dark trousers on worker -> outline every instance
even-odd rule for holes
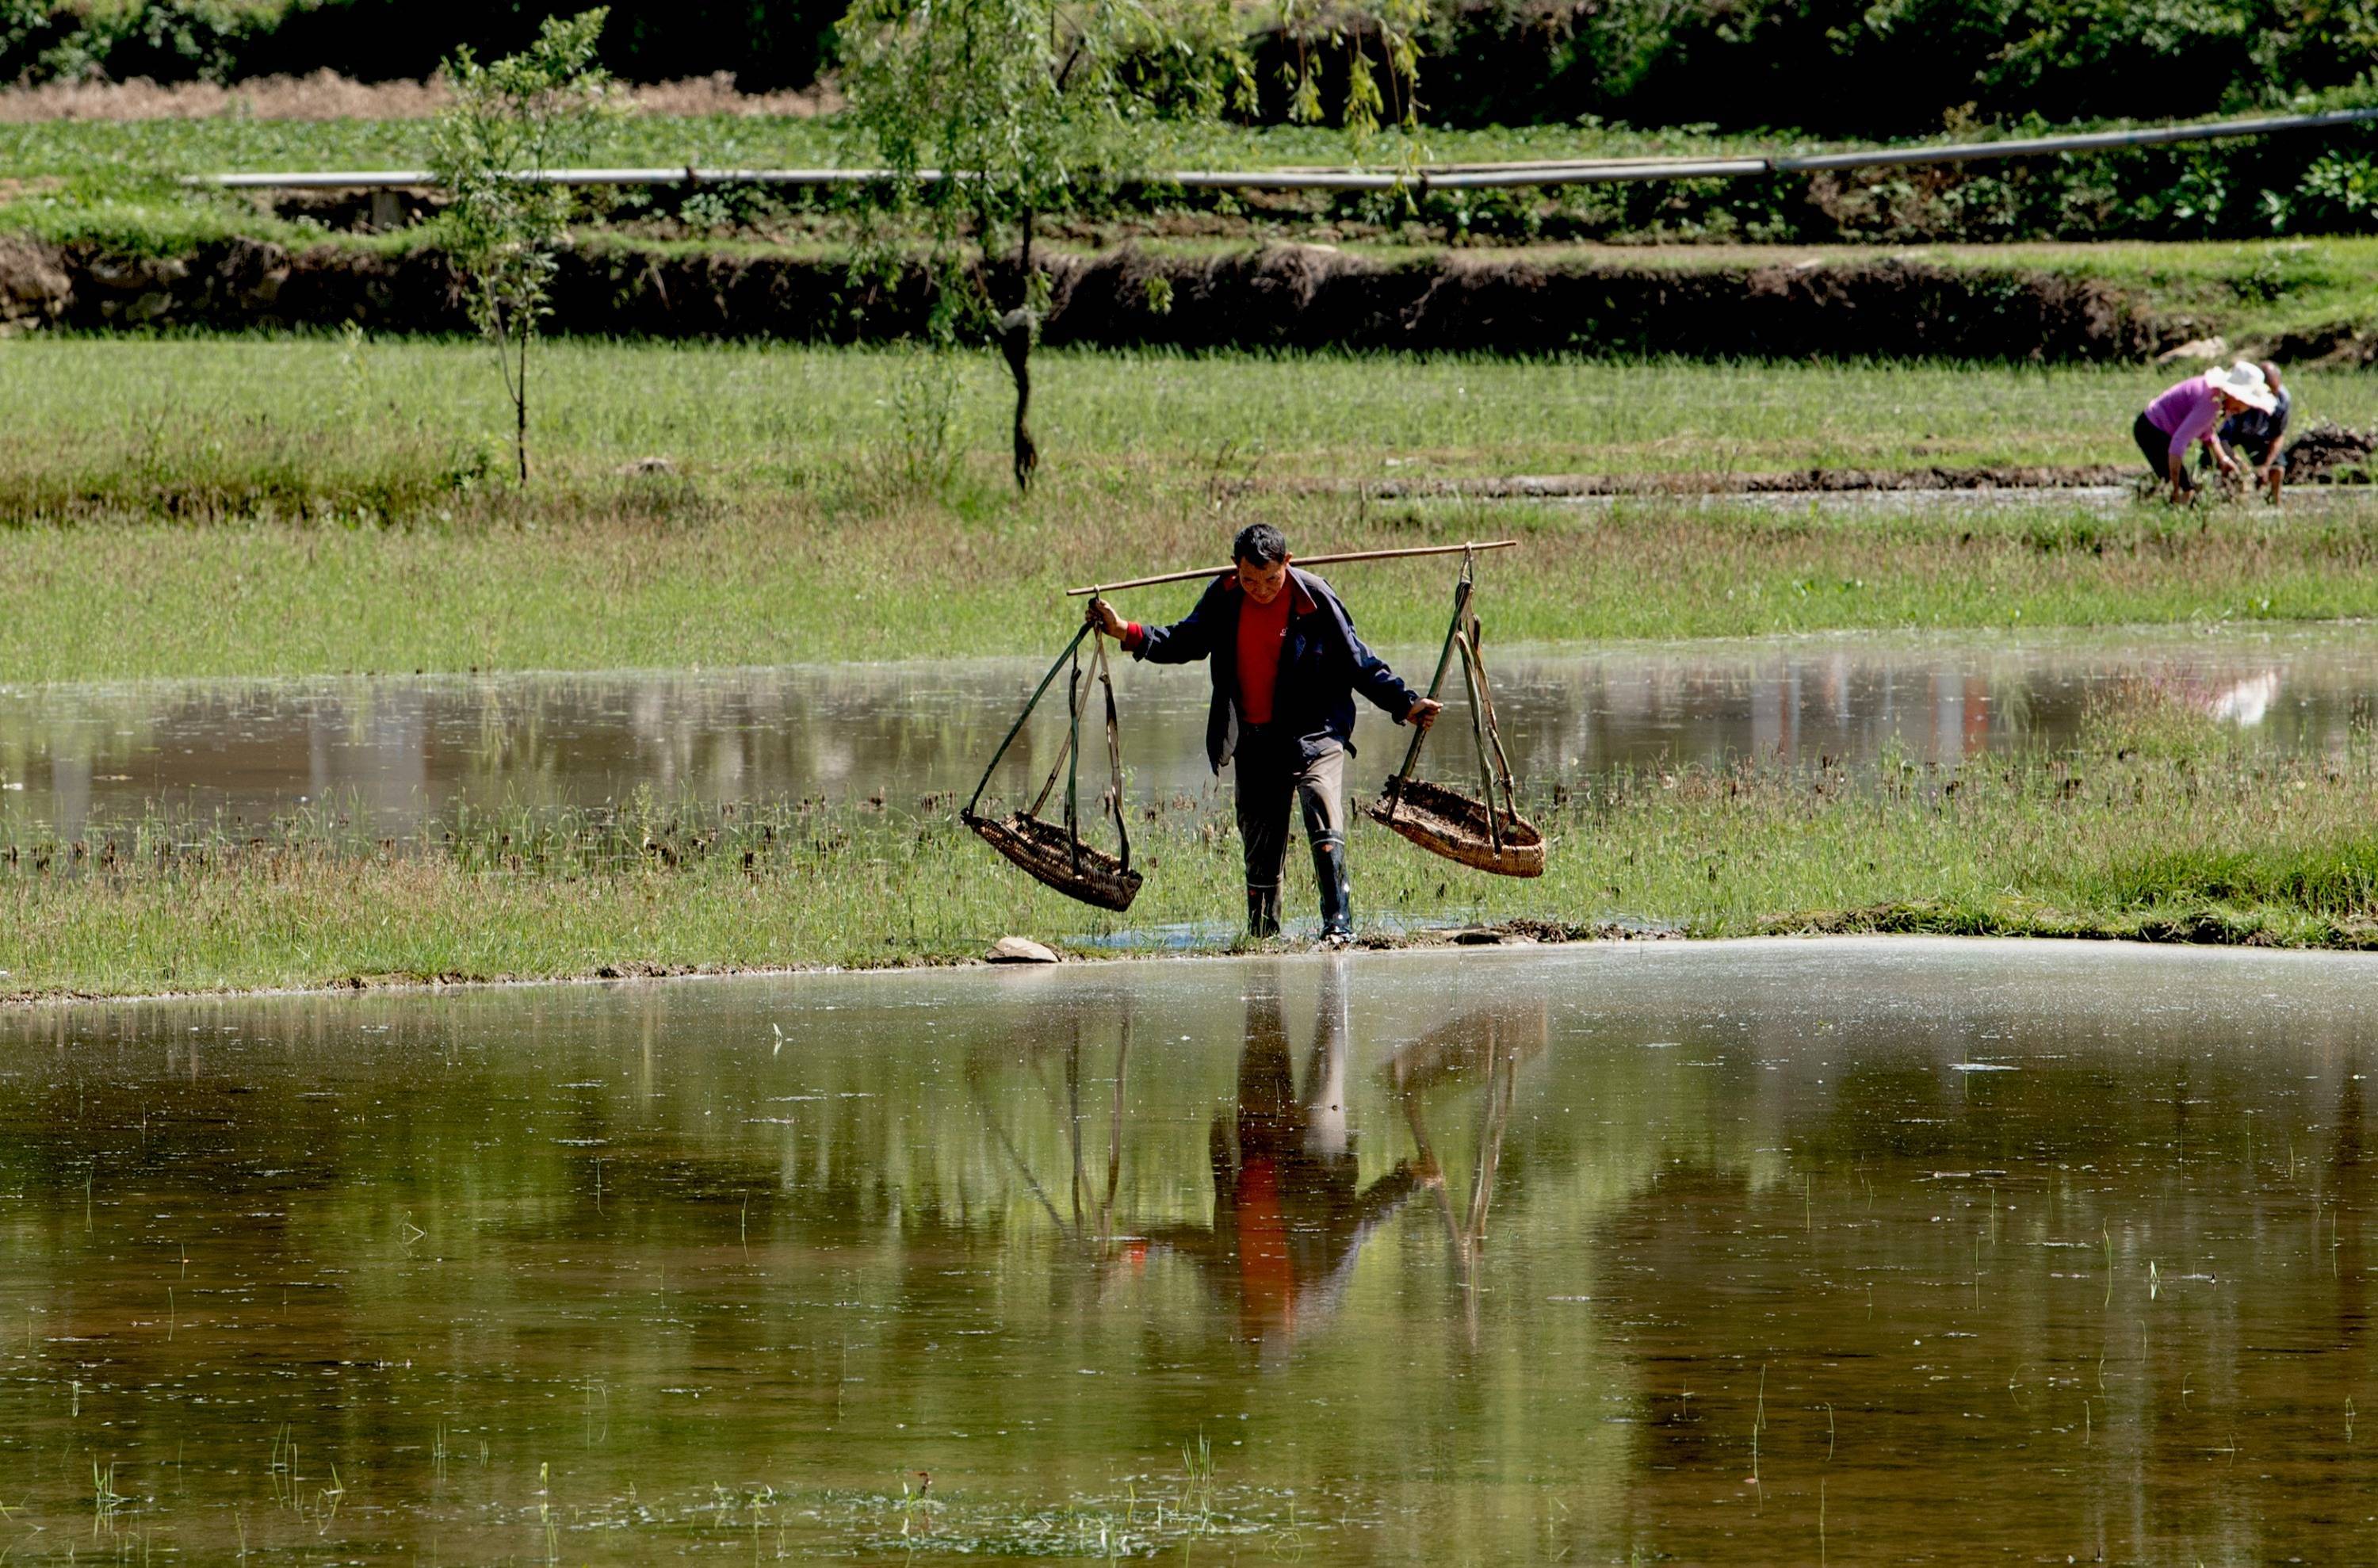
[[[2159,483],[2169,484],[2171,477],[2169,457],[2170,435],[2154,425],[2145,413],[2142,412],[2134,421],[2133,437],[2154,476]],[[2193,481],[2183,467],[2181,476],[2182,488],[2193,488]]]
[[[1300,804],[1315,866],[1325,937],[1351,935],[1351,888],[1346,868],[1343,803],[1344,749],[1335,742],[1324,742],[1309,759],[1300,740],[1262,726],[1242,726],[1235,750],[1236,817],[1243,842],[1251,936],[1277,935],[1292,805]]]
[[[2266,468],[2274,463],[2277,438],[2261,440],[2240,440],[2231,441],[2224,438],[2233,453],[2252,468],[2259,471]],[[2198,472],[2209,471],[2215,466],[2210,455],[2200,451],[2197,464]],[[2283,473],[2286,467],[2285,453],[2276,453],[2276,461]]]

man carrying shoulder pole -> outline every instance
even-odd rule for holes
[[[1214,770],[1234,762],[1237,823],[1243,838],[1250,936],[1277,936],[1291,804],[1301,802],[1319,892],[1324,943],[1340,947],[1352,937],[1351,887],[1346,865],[1343,774],[1355,717],[1355,691],[1398,720],[1428,727],[1442,706],[1409,687],[1359,639],[1345,608],[1324,580],[1292,567],[1283,535],[1269,524],[1253,524],[1233,540],[1231,573],[1215,579],[1185,619],[1161,629],[1126,622],[1100,597],[1091,597],[1087,618],[1136,657],[1168,665],[1207,659],[1213,682],[1206,746]]]

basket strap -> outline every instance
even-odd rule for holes
[[[1498,817],[1494,805],[1495,779],[1488,755],[1483,725],[1483,701],[1474,651],[1474,617],[1458,643],[1462,657],[1465,685],[1469,695],[1476,755],[1481,768],[1489,838],[1497,857],[1503,852]]]
[[[1506,751],[1501,741],[1487,669],[1483,658],[1483,626],[1472,617],[1471,648],[1475,668],[1477,691],[1483,716],[1485,735],[1495,763],[1498,780],[1503,793],[1505,810],[1513,819],[1518,817],[1515,784]],[[1491,791],[1488,802],[1491,815],[1494,807]]]
[[[1072,740],[1070,734],[1061,743],[1060,752],[1028,813],[1037,818],[1054,790],[1057,779],[1071,754]]]
[[[1064,822],[1070,842],[1071,870],[1077,878],[1081,874],[1081,853],[1083,847],[1078,826],[1078,788],[1079,736],[1082,706],[1081,679],[1077,640],[1074,667],[1068,682],[1068,736],[1066,750],[1068,764]]]
[[[1124,872],[1130,871],[1131,845],[1123,810],[1123,776],[1120,757],[1118,713],[1103,633],[1093,632],[1093,667],[1104,694],[1106,732],[1111,771],[1110,802],[1118,835],[1121,864]]]
[[[1453,617],[1426,695],[1431,701],[1435,700],[1444,684],[1453,657],[1473,586],[1474,553],[1466,555],[1455,588]],[[1402,788],[1411,776],[1429,730],[1417,728],[1399,769],[1387,789],[1390,820],[1400,799]]]
[[[975,809],[1001,761],[1051,683],[1074,655],[1081,640],[1092,630],[1086,621],[1057,657],[1034,691],[993,755],[967,806],[961,813],[961,820],[970,823],[975,819]]]
[[[1030,814],[1037,818],[1052,792],[1059,774],[1064,770],[1073,754],[1077,735],[1069,728],[1059,753],[1030,810]],[[1069,678],[1068,712],[1077,704],[1080,675],[1077,652],[1074,657],[1075,666]],[[1069,830],[1072,825],[1070,794],[1067,824]]]

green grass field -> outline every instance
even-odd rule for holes
[[[487,351],[467,343],[28,337],[0,344],[0,413],[13,432],[0,471],[0,667],[12,680],[731,664],[1014,651],[1041,645],[1070,612],[1062,587],[1219,559],[1231,530],[1255,516],[1279,521],[1304,552],[1517,535],[1528,549],[1491,573],[1501,641],[1749,634],[1836,627],[2076,625],[2378,615],[2378,505],[2350,494],[2300,497],[2288,511],[1935,497],[1904,503],[1633,501],[1589,505],[1375,501],[1311,488],[1397,477],[2124,462],[2130,415],[2168,378],[2152,369],[1660,364],[1048,354],[1039,363],[1042,484],[1020,500],[1004,478],[1005,378],[981,356],[959,359],[950,415],[958,460],[946,484],[913,481],[917,355],[897,351],[559,343],[542,352],[529,489],[509,479],[501,395]],[[1388,567],[1364,577],[1356,603],[1367,633],[1385,641],[1427,641],[1441,622],[1442,573]],[[2297,381],[2300,418],[2378,424],[2378,387],[2354,373],[2308,372]],[[1161,615],[1181,590],[1134,606]],[[657,456],[668,473],[619,472]]]
[[[1253,482],[1564,473],[1758,472],[1803,468],[2132,463],[2132,416],[2187,368],[1589,361],[1566,359],[1044,351],[1035,356],[1035,422],[1053,476],[1126,472]],[[320,501],[440,483],[509,440],[509,416],[490,351],[475,342],[392,339],[350,344],[334,335],[174,338],[44,334],[0,342],[0,414],[16,438],[0,455],[0,518],[18,520],[149,499],[187,515],[213,490]],[[556,340],[537,349],[531,441],[542,483],[586,486],[641,456],[667,455],[684,476],[728,490],[809,490],[860,473],[905,445],[929,356],[908,349]],[[1010,393],[1005,373],[987,353],[950,356],[947,417],[958,445],[988,453],[1003,444]],[[2378,382],[2359,370],[2295,371],[2296,423],[2378,424]]]

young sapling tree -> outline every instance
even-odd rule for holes
[[[443,66],[452,97],[433,126],[431,168],[450,203],[443,218],[448,246],[463,278],[471,320],[495,349],[513,412],[519,481],[526,485],[530,351],[548,306],[557,252],[567,241],[571,193],[548,178],[550,172],[583,154],[601,121],[614,112],[610,78],[595,61],[596,41],[608,13],[599,7],[569,18],[548,18],[529,48],[486,65],[464,44]]]
[[[1055,216],[1097,210],[1125,184],[1161,181],[1195,133],[1218,128],[1226,113],[1253,109],[1256,90],[1241,21],[1227,0],[854,0],[840,26],[839,49],[853,162],[883,167],[889,188],[874,211],[895,248],[922,230],[937,294],[929,331],[937,349],[966,337],[997,343],[1014,380],[1013,472],[1018,488],[1028,491],[1039,457],[1029,426],[1030,358],[1050,298],[1050,278],[1034,261],[1036,225]],[[1349,87],[1339,115],[1358,140],[1380,126],[1384,107],[1407,127],[1416,124],[1417,42],[1425,0],[1357,0],[1323,17],[1316,0],[1290,0],[1291,29],[1325,34],[1349,53]],[[1288,80],[1291,115],[1317,121],[1325,113],[1314,55],[1301,51]],[[968,235],[980,252],[977,267],[964,262]],[[1381,71],[1392,86],[1392,105],[1378,90]],[[1163,291],[1151,290],[1150,308],[1164,308]]]

